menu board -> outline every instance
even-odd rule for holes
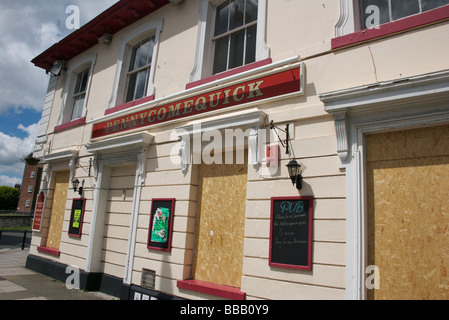
[[[71,216],[69,224],[69,233],[68,231],[69,236],[76,237],[81,237],[84,213],[85,205],[85,200],[84,198],[82,199],[73,199],[71,214]]]
[[[38,198],[35,209],[32,227],[32,230],[40,232],[41,230],[43,216],[45,200],[45,195],[43,191],[41,191]]]
[[[271,217],[269,266],[288,268],[304,270],[312,270],[312,242],[313,220],[313,197],[287,197],[283,198],[271,198]]]
[[[172,230],[174,211],[175,199],[153,199],[152,204],[150,221],[148,241],[147,249],[151,249],[165,251],[171,251],[171,246]]]

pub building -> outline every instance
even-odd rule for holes
[[[49,83],[34,154],[45,165],[33,225],[33,235],[27,267],[65,282],[74,266],[80,272],[80,289],[101,291],[123,299],[299,299],[449,299],[449,184],[447,178],[449,170],[449,6],[447,1],[414,0],[405,2],[357,0],[275,0],[121,0],[31,61],[49,74]]]

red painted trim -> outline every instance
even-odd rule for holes
[[[107,115],[123,110],[130,108],[134,106],[142,104],[148,102],[152,101],[155,99],[155,95],[150,95],[152,96],[145,97],[137,100],[131,101],[127,103],[108,109],[105,111],[105,115]]]
[[[70,122],[59,125],[55,127],[54,132],[57,132],[71,128],[81,125],[82,125],[86,123],[86,117],[82,117],[84,118],[77,119]]]
[[[367,29],[332,39],[332,48],[333,50],[342,48],[389,36],[399,33],[436,23],[449,19],[449,6],[445,6],[440,8],[439,8],[416,15],[408,17],[385,24],[381,25],[377,28]]]
[[[60,251],[57,249],[47,247],[39,246],[41,247],[37,247],[38,252],[48,254],[59,257],[60,255]]]
[[[227,299],[238,300],[246,300],[246,293],[237,288],[226,286],[198,280],[177,280],[177,288],[184,289],[204,293],[210,295],[216,296]]]
[[[189,83],[186,85],[186,89],[190,89],[201,85],[215,81],[221,79],[241,73],[247,71],[266,65],[271,64],[273,59],[270,58],[256,62],[240,67],[220,73],[200,80],[193,82]]]
[[[301,196],[297,197],[273,197],[271,200],[270,230],[269,255],[269,265],[275,267],[279,267],[298,270],[311,271],[312,269],[312,259],[313,237],[313,207],[314,197],[308,196]],[[281,200],[309,200],[309,219],[308,242],[308,264],[304,266],[277,263],[272,261],[272,251],[273,233],[273,229],[274,201],[278,201]]]

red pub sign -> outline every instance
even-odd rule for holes
[[[219,89],[189,97],[175,102],[153,107],[98,123],[93,125],[92,139],[99,138],[136,129],[142,129],[154,125],[232,107],[244,104],[251,103],[289,94],[301,93],[301,67],[287,70],[265,76]]]
[[[43,212],[45,196],[43,191],[41,191],[38,198],[35,209],[34,217],[33,221],[33,225],[32,230],[35,231],[40,231],[42,222]]]

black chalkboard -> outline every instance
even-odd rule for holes
[[[313,197],[286,197],[284,198],[271,198],[271,217],[270,248],[269,265],[271,266],[304,270],[312,270],[312,241],[313,219]]]
[[[71,214],[69,225],[69,230],[68,232],[69,236],[76,237],[81,237],[82,231],[83,221],[85,206],[85,199],[73,199]]]

